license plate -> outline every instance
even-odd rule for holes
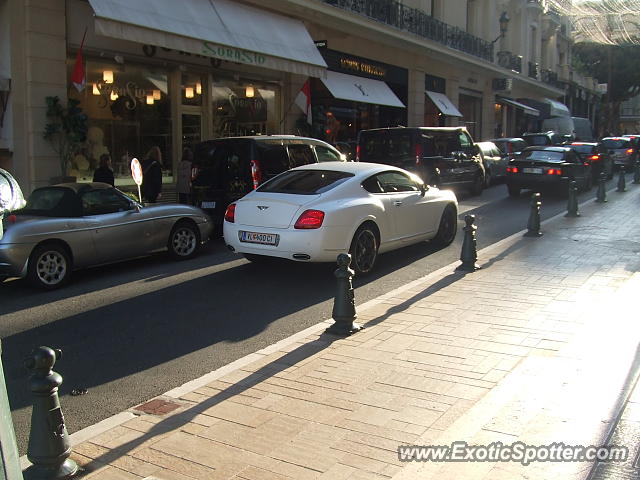
[[[525,167],[524,169],[523,167],[523,173],[529,173],[538,174],[542,174],[544,169],[540,168]]]
[[[242,231],[238,232],[239,241],[246,243],[253,243],[277,246],[279,242],[279,234],[269,234],[265,233]]]
[[[205,201],[201,202],[201,208],[210,209],[215,209],[216,205],[216,202],[208,201]]]

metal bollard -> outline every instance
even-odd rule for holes
[[[603,203],[607,202],[606,195],[606,174],[604,171],[599,174],[597,192],[596,198],[596,202]]]
[[[617,186],[617,192],[625,192],[626,190],[625,169],[624,165],[620,165],[620,171]]]
[[[51,369],[61,355],[61,350],[42,346],[35,349],[25,361],[25,366],[33,372],[30,377],[30,387],[34,397],[27,456],[33,465],[25,471],[25,480],[45,480],[54,479],[59,480],[71,478],[78,470],[77,464],[69,458],[71,451],[70,443],[58,397],[58,389],[62,382],[62,377]]]
[[[637,159],[635,163],[634,169],[633,184],[640,184],[640,159]]]
[[[465,221],[466,225],[463,227],[464,235],[460,259],[463,262],[455,270],[461,271],[472,272],[481,268],[480,266],[476,264],[477,256],[477,247],[476,234],[477,226],[474,225],[475,219],[475,215],[465,215]]]
[[[568,190],[568,195],[567,212],[564,217],[579,217],[580,215],[578,210],[577,193],[577,184],[575,180],[570,180]]]
[[[538,237],[544,235],[540,230],[540,217],[541,197],[540,193],[537,192],[532,194],[530,205],[530,212],[528,221],[527,226],[528,230],[524,236],[531,237]]]
[[[350,335],[364,328],[355,322],[357,318],[352,280],[355,272],[350,267],[351,259],[351,255],[342,253],[338,255],[337,260],[338,267],[334,273],[337,280],[337,289],[332,312],[333,324],[324,331],[327,333],[338,335]]]

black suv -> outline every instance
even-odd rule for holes
[[[442,187],[467,187],[475,196],[481,193],[485,185],[485,173],[479,149],[476,145],[465,127],[395,127],[359,131],[356,161],[387,164],[399,167],[415,173],[421,177],[425,183]]]
[[[267,135],[263,136],[229,137],[199,142],[194,148],[192,183],[194,205],[203,209],[211,216],[219,233],[227,206],[252,190],[265,181],[291,168],[312,163],[331,161],[344,161],[344,155],[327,143],[317,139],[287,135]]]

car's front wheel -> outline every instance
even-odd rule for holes
[[[36,287],[47,290],[52,290],[60,287],[66,283],[69,279],[72,267],[70,256],[65,247],[55,244],[45,244],[34,249],[29,258],[28,266],[27,277],[31,284]]]
[[[438,247],[445,247],[451,244],[455,238],[457,231],[457,213],[456,208],[452,205],[447,205],[445,208],[441,217],[439,227],[435,237],[432,239],[432,243]]]
[[[196,226],[189,222],[182,221],[175,225],[170,234],[168,244],[168,249],[171,256],[177,260],[185,260],[193,257],[197,253],[199,246],[199,232]]]
[[[379,247],[377,237],[372,226],[368,224],[361,225],[354,235],[349,252],[352,257],[351,266],[357,275],[362,275],[370,273],[373,269],[376,261]]]

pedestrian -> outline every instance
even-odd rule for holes
[[[111,158],[109,154],[101,154],[99,161],[99,167],[95,169],[93,177],[93,182],[101,182],[109,184],[113,186],[115,185],[114,178],[114,173],[111,166]]]
[[[141,186],[141,191],[144,201],[148,203],[155,203],[160,195],[162,187],[162,165],[161,152],[159,146],[153,146],[144,157],[141,163],[143,178]]]
[[[184,148],[181,160],[178,167],[176,189],[179,196],[179,202],[189,204],[191,203],[191,175],[193,155],[192,151],[188,148]]]

